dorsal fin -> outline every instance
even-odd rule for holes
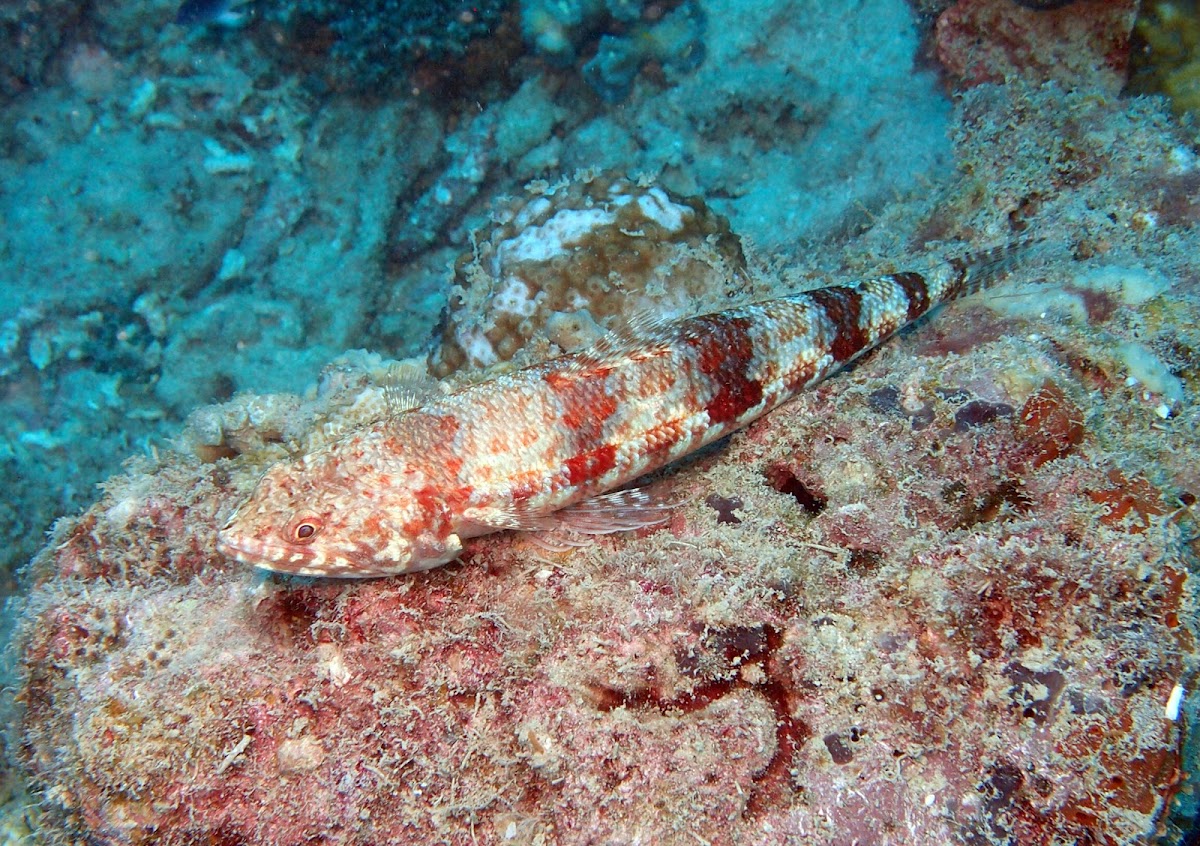
[[[388,416],[393,417],[409,410],[428,404],[433,400],[444,396],[437,381],[417,372],[415,368],[407,367],[392,362],[388,368],[382,383],[385,404]]]
[[[624,359],[635,350],[644,357],[654,346],[653,341],[656,336],[662,336],[664,351],[669,343],[669,333],[665,331],[682,319],[693,315],[666,317],[647,308],[635,313],[616,327],[608,331],[593,345],[574,354],[572,368],[588,368],[611,364]]]

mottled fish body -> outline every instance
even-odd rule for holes
[[[271,467],[219,536],[217,549],[228,557],[269,570],[313,576],[368,577],[419,571],[456,559],[466,538],[504,530],[538,530],[561,524],[583,532],[601,533],[663,522],[666,506],[639,490],[618,490],[634,480],[742,427],[837,371],[938,305],[976,290],[994,276],[1012,250],[1006,247],[972,259],[953,260],[928,273],[905,272],[810,291],[694,317],[642,326],[604,338],[597,346],[473,384],[350,434],[316,451]]]

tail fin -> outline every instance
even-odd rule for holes
[[[1034,248],[1044,240],[1036,237],[1027,237],[950,259],[950,264],[959,271],[959,285],[946,299],[957,299],[975,294],[990,287],[1010,272],[1021,258],[1025,257]]]

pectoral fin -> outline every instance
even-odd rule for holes
[[[664,500],[639,487],[596,495],[557,511],[546,513],[536,513],[519,504],[503,507],[469,509],[464,515],[469,521],[487,530],[545,531],[564,530],[585,534],[607,534],[658,525],[666,521],[680,502]]]

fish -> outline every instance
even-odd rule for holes
[[[203,26],[211,24],[227,28],[237,28],[246,24],[250,19],[249,4],[254,0],[184,0],[177,11],[173,22],[177,25],[186,27]]]
[[[458,559],[466,540],[496,532],[564,530],[594,535],[663,524],[676,504],[631,483],[743,427],[846,366],[942,304],[979,291],[1006,271],[1023,242],[945,261],[926,272],[897,272],[674,320],[636,320],[585,349],[426,397],[412,408],[350,431],[320,448],[272,465],[217,535],[216,550],[228,559],[283,574],[339,578],[370,578],[423,571]]]

